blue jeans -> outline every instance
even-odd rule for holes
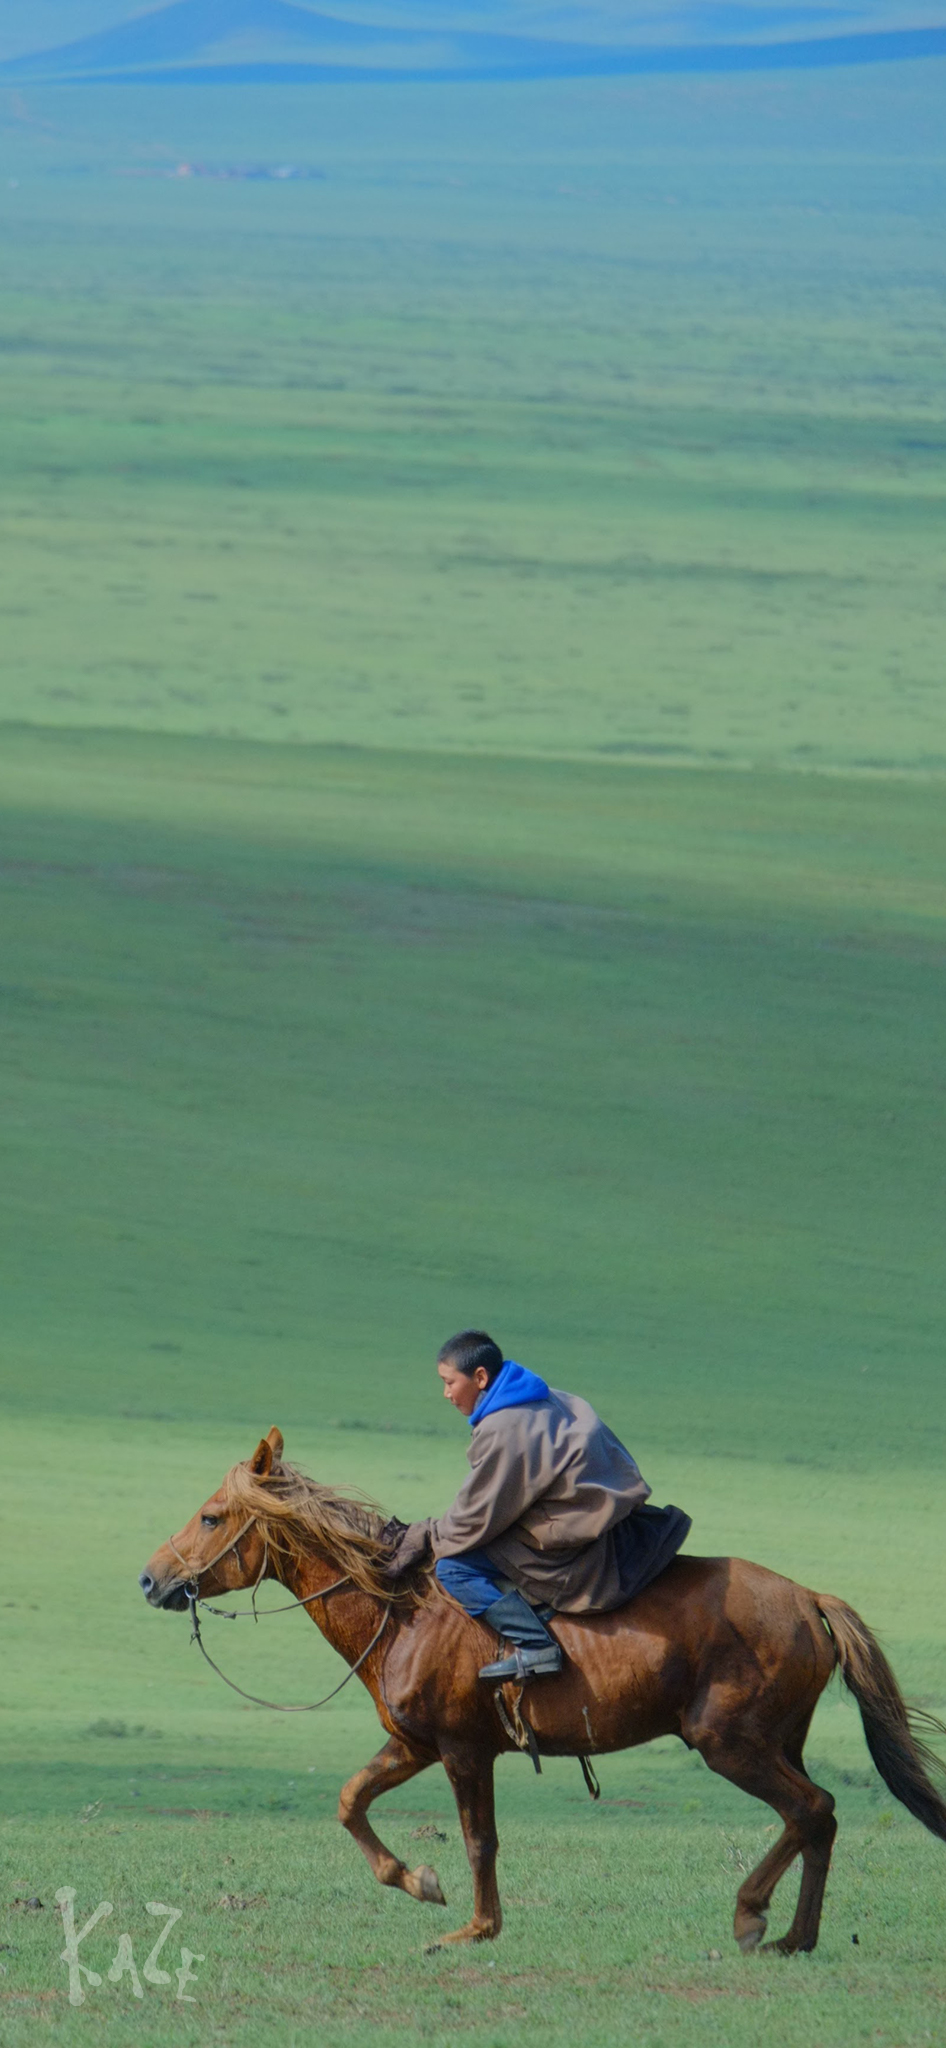
[[[472,1550],[459,1556],[442,1558],[436,1562],[435,1574],[441,1585],[471,1616],[479,1616],[503,1596],[502,1578],[485,1552],[480,1550]]]

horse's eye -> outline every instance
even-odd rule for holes
[[[217,1528],[220,1518],[216,1516],[208,1514],[203,1514],[201,1518],[202,1526],[209,1528]]]

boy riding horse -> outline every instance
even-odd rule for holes
[[[389,1524],[395,1545],[388,1573],[394,1580],[432,1556],[439,1585],[472,1616],[482,1619],[512,1647],[512,1654],[481,1668],[480,1677],[493,1682],[556,1674],[562,1667],[562,1651],[544,1623],[553,1613],[592,1614],[621,1606],[653,1580],[673,1558],[689,1532],[690,1520],[680,1509],[646,1507],[650,1490],[630,1454],[584,1399],[550,1388],[539,1376],[507,1358],[485,1331],[467,1330],[453,1337],[440,1350],[437,1364],[445,1396],[471,1424],[470,1474],[444,1516],[407,1525]]]

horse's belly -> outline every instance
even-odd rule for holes
[[[522,1705],[541,1747],[549,1754],[598,1753],[633,1746],[678,1729],[680,1703],[672,1669],[668,1671],[667,1638],[613,1623],[610,1616],[594,1616],[585,1622],[558,1620],[554,1629],[567,1658],[562,1674],[554,1679],[537,1679],[525,1689]]]

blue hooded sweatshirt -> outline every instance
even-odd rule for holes
[[[500,1371],[490,1386],[484,1391],[468,1419],[472,1428],[488,1415],[502,1410],[540,1402],[549,1398],[549,1385],[536,1374],[512,1360],[505,1360]]]

